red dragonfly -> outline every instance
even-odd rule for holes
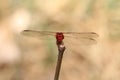
[[[61,45],[62,47],[64,45],[63,41],[64,37],[66,39],[64,41],[69,44],[66,46],[71,46],[72,45],[73,47],[72,43],[76,45],[76,48],[78,44],[83,45],[87,45],[96,43],[96,39],[98,36],[98,34],[94,32],[59,32],[55,31],[57,32],[53,31],[44,31],[30,30],[25,30],[21,33],[24,35],[35,37],[39,38],[39,37],[54,36],[56,39],[56,43],[59,49]]]
[[[70,38],[74,39],[73,38],[81,41],[77,42],[77,43],[82,42],[84,44],[85,43],[89,44],[94,43],[96,43],[96,40],[95,40],[98,36],[98,34],[94,32],[62,32],[48,31],[43,31],[29,30],[25,30],[21,33],[24,35],[36,37],[45,36],[55,36],[56,37],[56,41],[57,45],[62,44],[63,43],[63,39],[65,38],[69,38],[68,40],[70,41]]]
[[[35,36],[39,37],[40,36],[47,36],[45,35],[49,36],[47,35],[51,36],[55,36],[56,40],[56,43],[58,47],[59,52],[57,66],[56,65],[56,70],[54,80],[58,80],[59,78],[59,74],[61,66],[62,58],[65,48],[63,41],[64,37],[67,38],[67,37],[70,38],[76,38],[82,42],[82,43],[86,42],[91,44],[92,41],[92,43],[96,42],[95,38],[99,37],[97,36],[99,35],[93,32],[61,32],[47,31],[41,31],[29,30],[25,30],[21,33],[25,35]],[[70,39],[69,38],[68,41],[70,41],[70,45],[71,43]],[[80,43],[78,41],[75,42]]]

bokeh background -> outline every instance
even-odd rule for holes
[[[21,32],[26,29],[38,30],[43,31],[61,31],[84,32],[95,32],[100,36],[96,39],[97,43],[88,45],[80,44],[78,43],[82,41],[78,38],[75,41],[72,37],[65,41],[66,49],[64,54],[62,66],[60,74],[60,80],[120,80],[120,48],[119,50],[120,44],[120,0],[0,0],[0,80],[53,80],[54,76],[57,58],[58,53],[56,43],[54,36],[50,37],[41,38],[44,36],[30,37],[22,35],[21,36]]]

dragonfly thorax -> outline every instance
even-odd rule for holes
[[[57,34],[56,32],[56,37],[57,43],[61,43],[63,41],[64,37],[64,36],[62,32],[58,32]]]

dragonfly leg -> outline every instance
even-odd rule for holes
[[[63,42],[64,41],[58,42],[57,40],[56,44],[57,42],[58,49],[60,52],[64,52],[65,48],[65,46]]]

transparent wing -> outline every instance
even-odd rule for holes
[[[76,38],[78,37],[81,38],[79,37],[84,38],[97,38],[99,35],[93,32],[63,32],[65,36],[72,37],[76,37]]]
[[[78,46],[76,45],[87,45],[96,44],[97,42],[96,38],[86,37],[66,37],[64,40],[65,43],[68,43],[68,46],[70,44]]]
[[[61,32],[64,34],[65,38],[65,42],[75,42],[77,44],[90,44],[93,43],[91,44],[96,43],[96,39],[98,36],[99,35],[93,32]],[[22,33],[23,35],[35,37],[39,38],[40,37],[53,36],[55,36],[57,32],[53,31],[42,31],[28,30],[24,30]]]
[[[77,37],[90,38],[94,38],[98,37],[98,34],[97,34],[93,32],[62,32],[65,36],[70,37]],[[24,30],[22,33],[22,34],[30,36],[38,36],[39,38],[39,36],[52,35],[52,36],[56,34],[58,32],[52,31],[42,31],[28,30]]]
[[[96,40],[98,36],[99,35],[93,32],[83,32],[79,33],[75,32],[77,33],[73,32],[70,32],[70,35],[69,33],[65,34],[67,33],[63,34],[67,37],[67,41],[69,42],[73,42],[77,44],[82,44],[80,45],[84,44],[88,44],[86,45],[91,44],[98,42]]]
[[[57,33],[56,32],[46,31],[41,31],[29,30],[25,30],[20,34],[28,36],[37,37],[39,38],[41,36],[53,36]]]

